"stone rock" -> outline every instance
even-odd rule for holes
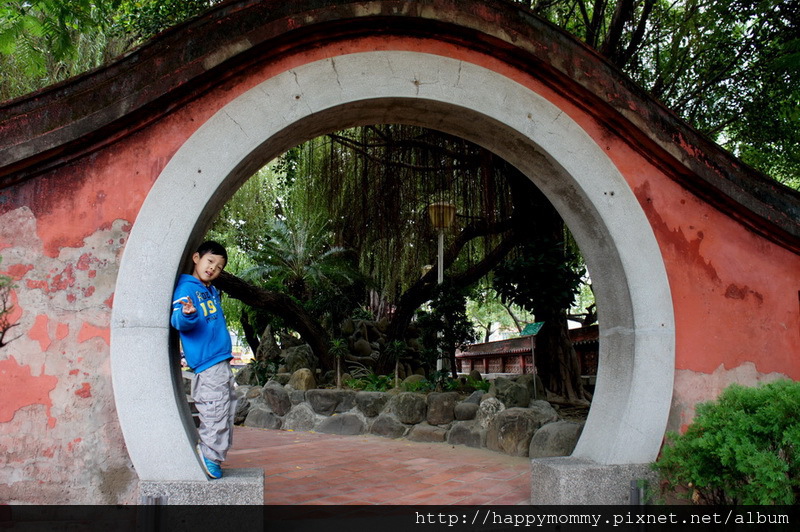
[[[323,389],[315,389],[306,391],[306,399],[316,413],[319,414],[329,416],[335,413],[338,406],[347,391],[351,394],[355,392],[343,390]]]
[[[310,347],[306,344],[286,348],[281,352],[287,372],[291,374],[302,368],[307,368],[311,370],[313,375],[318,366],[318,359],[313,353]]]
[[[358,391],[355,396],[355,401],[357,406],[362,413],[369,418],[378,416],[389,400],[389,396],[382,392],[374,392]]]
[[[289,392],[291,404],[295,406],[304,402],[305,402],[305,391],[299,390],[293,390]]]
[[[287,385],[296,390],[306,391],[311,389],[315,389],[317,385],[313,372],[307,368],[300,368],[293,373]]]
[[[406,438],[417,442],[444,442],[447,434],[447,430],[441,427],[436,426],[432,426],[426,423],[422,423],[412,426]]]
[[[370,433],[376,435],[391,438],[399,438],[405,435],[407,427],[404,425],[393,416],[386,414],[380,414],[371,425],[370,429]]]
[[[241,399],[246,398],[248,393],[253,387],[249,385],[239,385],[234,388],[234,394],[237,399]],[[259,391],[260,394],[260,388]]]
[[[379,320],[375,323],[376,328],[383,334],[385,334],[388,330],[390,323],[390,322],[389,318],[384,316]]]
[[[250,401],[243,397],[237,400],[236,408],[234,416],[234,425],[240,425],[244,423],[246,419],[249,412],[251,406]]]
[[[353,354],[359,357],[367,357],[371,355],[373,350],[368,340],[362,338],[355,341],[353,344],[352,350]]]
[[[538,375],[526,374],[518,377],[516,382],[527,387],[531,400],[546,400],[547,394],[541,379]]]
[[[240,385],[258,385],[257,377],[253,369],[250,365],[248,365],[241,368],[236,374],[235,378],[235,382]]]
[[[454,410],[455,419],[461,421],[472,420],[476,418],[479,407],[478,403],[469,403],[465,401],[455,405]]]
[[[269,383],[262,388],[262,398],[272,411],[279,416],[282,416],[289,412],[292,405],[288,392],[285,388],[274,383]]]
[[[272,429],[280,429],[282,424],[281,418],[274,412],[265,407],[265,405],[258,404],[251,407],[244,421],[244,426],[249,427]]]
[[[334,412],[339,413],[347,412],[351,410],[356,407],[355,399],[357,392],[352,390],[334,390],[338,392],[339,398],[338,404],[337,404]]]
[[[521,407],[527,407],[530,402],[530,394],[526,385],[518,383],[514,380],[498,376],[492,384],[489,392],[492,393],[508,408]]]
[[[365,430],[365,423],[358,415],[349,413],[336,415],[323,419],[316,429],[319,432],[340,435],[356,435],[363,434]]]
[[[569,456],[573,451],[582,431],[584,424],[576,422],[563,420],[545,424],[535,432],[531,441],[529,448],[529,458],[539,458],[565,456]]]
[[[472,391],[471,395],[464,400],[465,403],[473,403],[477,405],[481,403],[482,398],[486,393],[482,390],[477,390],[473,392]]]
[[[283,424],[283,429],[287,430],[304,431],[309,431],[313,430],[317,422],[317,418],[310,406],[306,403],[302,403],[292,408],[290,412],[284,417]]]
[[[254,399],[260,397],[261,397],[262,392],[262,388],[260,387],[254,386],[249,388],[246,393],[245,397],[249,400],[250,399]]]
[[[486,429],[493,418],[505,409],[505,407],[497,398],[484,395],[479,406],[476,418],[482,428]]]
[[[300,346],[305,345],[304,340],[285,332],[281,332],[283,333],[279,333],[279,337],[280,343],[282,350],[286,350],[291,348]]]
[[[406,385],[419,383],[426,380],[424,374],[417,373],[413,373],[415,374],[410,375],[404,379],[401,383],[401,388],[406,388]]]
[[[410,424],[416,424],[422,422],[426,417],[426,399],[424,395],[410,392],[402,392],[392,397],[389,401],[387,408],[390,412],[395,414],[401,423]]]
[[[504,410],[492,418],[487,429],[486,447],[492,450],[506,453],[515,456],[527,456],[532,438],[537,429],[548,422],[554,420],[533,409],[516,407]],[[554,410],[550,407],[551,411],[555,414]]]
[[[286,385],[289,381],[291,377],[291,373],[282,372],[276,374],[271,377],[267,384],[274,383],[282,386]]]
[[[318,384],[329,385],[336,385],[336,370],[327,370],[322,376]]]
[[[486,430],[475,421],[456,421],[451,427],[447,435],[447,443],[454,445],[465,445],[470,447],[479,448],[485,447],[486,437]]]
[[[268,325],[263,332],[259,340],[259,344],[256,352],[254,355],[257,360],[276,360],[280,355],[280,348],[277,344],[271,326]]]
[[[535,400],[530,403],[528,409],[535,414],[541,426],[559,420],[559,416],[558,413],[549,402],[542,400]]]
[[[468,377],[469,378],[475,381],[482,381],[483,379],[481,372],[475,369],[474,369],[469,372]]]
[[[444,425],[450,423],[455,419],[454,410],[458,397],[457,392],[447,392],[445,393],[430,393],[427,397],[427,410],[426,419],[428,424],[433,425]]]

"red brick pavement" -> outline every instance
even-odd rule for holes
[[[527,457],[514,457],[491,451],[441,443],[420,443],[371,435],[343,436],[315,433],[235,427],[234,444],[222,469],[263,467],[265,474],[265,505],[507,505],[530,504],[530,463]]]

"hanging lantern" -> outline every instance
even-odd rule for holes
[[[436,229],[446,229],[452,226],[455,217],[456,207],[454,204],[446,202],[437,202],[429,205],[428,208],[429,215],[432,225]]]

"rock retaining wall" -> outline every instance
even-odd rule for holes
[[[519,406],[520,394],[518,390],[510,407],[499,399],[497,390],[525,385],[525,381],[517,382],[513,379],[503,379],[487,393],[476,391],[470,394],[457,392],[421,393],[393,390],[386,392],[358,391],[346,389],[319,389],[299,390],[272,380],[262,387],[241,385],[236,389],[239,399],[236,423],[250,427],[317,432],[344,435],[372,434],[390,438],[405,438],[412,441],[449,443],[493,450],[515,456],[545,457],[570,455],[584,426],[582,422],[564,420],[549,402],[539,399],[527,400],[525,406]]]

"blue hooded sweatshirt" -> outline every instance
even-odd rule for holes
[[[192,275],[182,274],[174,291],[171,320],[171,325],[180,332],[180,336],[186,362],[196,374],[220,362],[232,358],[232,347],[230,337],[222,310],[219,291],[213,286],[208,287]],[[183,306],[179,300],[190,297],[197,311],[187,315],[183,313]]]

